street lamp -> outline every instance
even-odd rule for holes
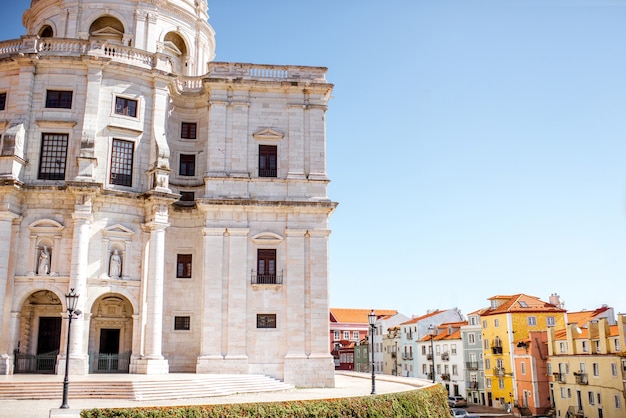
[[[372,395],[376,394],[375,389],[375,373],[374,350],[374,332],[376,319],[376,315],[373,308],[368,315],[368,320],[370,327],[370,336],[371,358],[371,372],[372,374],[371,378],[372,382],[372,388],[371,393]]]
[[[432,370],[432,382],[435,383],[435,362],[434,349],[434,345],[433,341],[436,334],[436,329],[434,325],[430,324],[428,328],[428,331],[430,335],[431,347]]]
[[[62,409],[68,409],[69,407],[67,400],[68,400],[68,396],[69,382],[68,378],[70,357],[69,355],[70,349],[71,324],[74,314],[79,315],[81,314],[80,310],[76,310],[77,299],[78,301],[79,295],[74,290],[74,288],[71,288],[69,293],[65,295],[69,321],[68,323],[67,340],[66,354],[65,373],[63,384],[63,396],[62,405],[59,407]]]

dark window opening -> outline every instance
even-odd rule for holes
[[[137,100],[123,98],[121,97],[116,97],[115,112],[116,114],[134,117],[138,116],[137,115]]]
[[[49,134],[43,133],[42,138],[38,178],[46,180],[64,180],[65,176],[66,159],[68,140],[68,134]]]
[[[46,101],[46,108],[56,108],[71,109],[72,105],[72,98],[73,92],[71,91],[47,90]]]
[[[257,314],[257,328],[276,328],[276,314]]]
[[[256,284],[277,284],[276,267],[276,249],[259,249],[257,253],[257,267]]]
[[[134,143],[130,141],[115,139],[113,141],[111,157],[111,162],[110,183],[112,184],[132,187],[133,158],[134,150]]]
[[[188,139],[196,139],[196,131],[197,125],[196,123],[182,122],[181,127],[181,138]]]
[[[259,145],[259,177],[277,177],[277,146],[263,145]]]
[[[175,330],[190,330],[190,317],[188,316],[175,316],[174,327]]]
[[[180,156],[179,175],[184,176],[195,176],[195,162],[196,156],[193,154],[181,154]]]
[[[177,271],[176,278],[191,278],[192,272],[192,254],[177,254]]]
[[[180,194],[181,196],[180,201],[187,202],[193,202],[195,199],[195,193],[191,191],[181,191]]]
[[[6,104],[7,93],[0,93],[0,111],[5,110]]]

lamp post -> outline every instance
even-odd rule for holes
[[[430,335],[431,347],[432,370],[432,382],[435,383],[435,362],[434,343],[433,341],[436,334],[436,329],[434,325],[430,324],[428,328],[428,331]]]
[[[376,394],[375,389],[375,373],[374,350],[374,331],[375,329],[376,315],[373,309],[368,315],[368,320],[370,327],[370,336],[371,358],[371,372],[372,388],[371,393],[372,395]]]
[[[71,325],[74,314],[79,315],[82,313],[78,310],[76,310],[76,306],[79,295],[74,291],[74,288],[71,288],[69,293],[65,295],[69,321],[68,323],[67,340],[66,353],[65,374],[63,384],[63,396],[62,405],[59,407],[62,409],[69,409],[68,398],[69,380],[68,380],[70,356],[69,355],[70,349],[71,329]]]
[[[395,354],[394,361],[394,372],[395,376],[398,376],[398,362],[397,358],[398,354],[397,346],[398,344],[397,339],[394,343],[395,347],[394,348],[394,356]],[[396,339],[397,335],[394,335],[394,339]]]

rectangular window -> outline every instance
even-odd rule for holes
[[[176,278],[192,278],[192,254],[177,254],[177,269]]]
[[[1,111],[5,110],[6,106],[6,103],[7,93],[5,92],[1,93],[0,94],[0,111]]]
[[[359,338],[359,332],[357,331],[353,331],[353,338],[354,340],[358,340]]]
[[[599,364],[597,363],[593,363],[593,375],[595,376],[599,376]]]
[[[528,325],[531,326],[535,326],[536,324],[536,317],[534,316],[530,316],[526,319],[528,320]]]
[[[452,365],[452,374],[456,376],[458,375],[458,366],[456,365]]]
[[[195,193],[192,191],[182,191],[180,192],[181,198],[180,196],[180,201],[185,202],[193,202],[195,199]]]
[[[620,351],[620,346],[619,339],[616,339],[614,340],[615,352],[620,352],[621,350]]]
[[[195,154],[180,154],[179,175],[184,176],[195,176],[195,162],[196,158]]]
[[[488,325],[487,320],[483,320],[483,328],[486,329]]]
[[[566,351],[566,344],[565,342],[561,342],[559,343],[560,353],[565,353]]]
[[[257,328],[276,328],[276,314],[257,314]]]
[[[504,384],[504,380],[503,378],[499,378],[498,381],[498,385],[499,389],[504,389],[505,385]]]
[[[259,177],[277,177],[277,146],[263,145],[259,145]]]
[[[190,317],[188,316],[175,316],[174,320],[174,329],[177,330],[190,330]]]
[[[47,90],[46,99],[46,108],[56,108],[71,109],[72,105],[72,96],[73,92],[71,91]]]
[[[485,369],[487,370],[491,369],[490,364],[490,359],[485,359]]]
[[[548,316],[546,319],[547,326],[555,326],[555,317],[551,316]]]
[[[134,152],[134,142],[117,139],[113,139],[111,158],[111,162],[110,183],[112,184],[131,187],[132,185],[133,158]]]
[[[567,392],[565,387],[561,387],[561,397],[562,399],[566,399],[567,397]]]
[[[616,410],[617,409],[621,409],[621,395],[614,395],[614,401]]]
[[[196,139],[196,133],[197,123],[183,122],[181,124],[181,138],[186,139]]]
[[[588,401],[590,405],[594,405],[595,401],[594,397],[594,393],[592,392],[588,392]]]
[[[276,275],[276,249],[258,249],[257,254],[257,284],[277,284]]]
[[[68,134],[51,134],[43,133],[42,138],[38,178],[46,180],[64,180],[65,176],[66,161],[68,141]]]
[[[451,353],[452,355],[456,355],[457,353],[457,349],[456,344],[451,344]]]
[[[618,376],[618,372],[617,363],[612,362],[611,365],[611,372],[614,377]]]
[[[336,330],[334,332],[334,339],[335,341],[340,340],[340,331]]]
[[[589,351],[588,346],[588,342],[583,340],[582,343],[582,351],[586,353],[587,352]]]
[[[350,332],[348,331],[344,331],[344,336],[343,334],[344,340],[349,340],[350,336]]]
[[[492,380],[491,378],[487,378],[486,380],[485,378],[486,386],[487,388],[491,388],[492,386]]]
[[[495,328],[499,327],[499,319],[494,319],[494,327],[497,327]]]
[[[115,108],[115,114],[133,117],[137,117],[137,106],[138,102],[137,100],[129,99],[121,97],[116,97]]]
[[[468,336],[468,344],[473,345],[475,344],[475,335],[473,333],[469,333]]]
[[[525,362],[521,362],[521,374],[524,375],[526,374],[526,367]]]

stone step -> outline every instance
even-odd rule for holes
[[[148,379],[143,376],[139,378],[128,377],[128,379],[118,377],[114,380],[93,378],[87,381],[79,380],[70,380],[68,399],[83,399],[87,398],[102,399],[118,399],[143,400],[176,399],[219,396],[241,393],[293,390],[293,386],[267,376],[257,375],[210,375],[206,377],[191,375],[187,378],[173,378],[166,376],[161,379],[157,376]],[[41,379],[41,381],[0,381],[0,399],[4,400],[33,399],[54,399],[62,397],[62,381]]]

